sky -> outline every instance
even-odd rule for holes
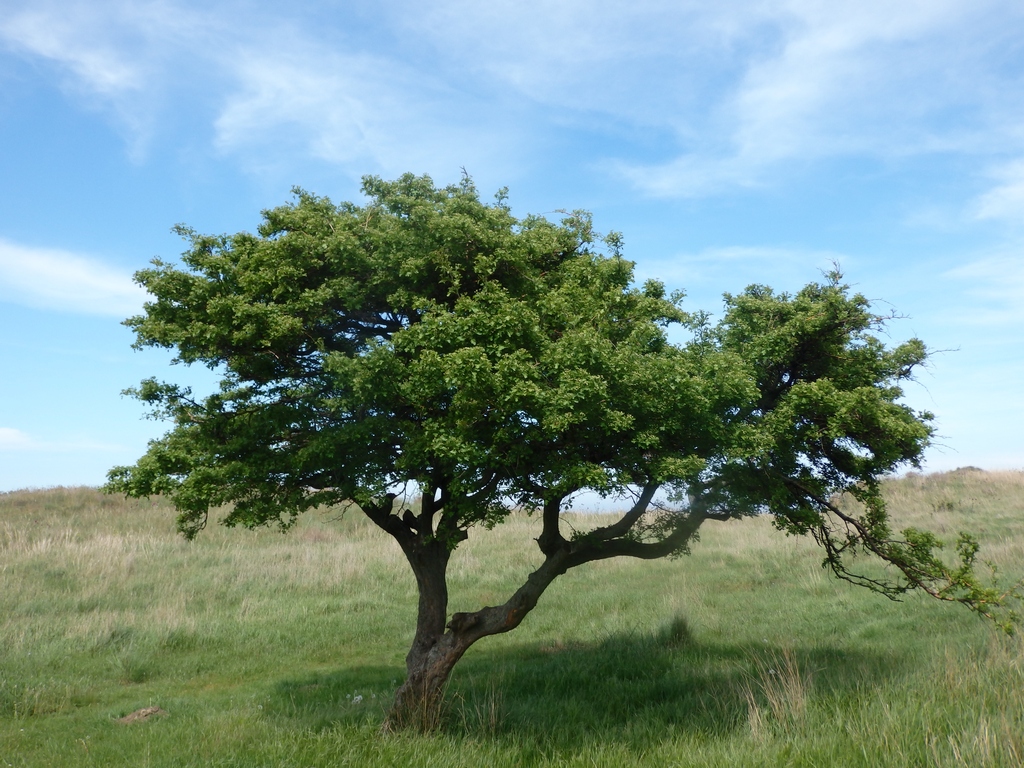
[[[150,376],[203,388],[214,385],[210,373],[172,365],[169,351],[131,349],[133,337],[120,321],[140,311],[147,295],[131,278],[155,256],[174,261],[186,246],[170,229],[179,222],[209,234],[255,230],[262,210],[288,202],[295,185],[332,199],[360,201],[360,177],[428,173],[439,185],[458,181],[465,168],[485,197],[507,185],[513,213],[558,216],[561,209],[588,209],[600,231],[619,231],[640,282],[652,276],[688,293],[685,308],[720,313],[723,296],[755,282],[792,293],[836,264],[879,311],[895,313],[887,341],[921,337],[935,354],[906,391],[908,405],[935,413],[937,435],[923,468],[1024,469],[1024,51],[1024,5],[1017,0],[736,0],[730,2],[563,0],[315,1],[284,4],[252,2],[0,0],[0,490],[102,483],[110,467],[134,462],[167,427],[121,391]]]

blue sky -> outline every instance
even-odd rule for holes
[[[270,3],[3,1],[0,32],[0,489],[101,483],[110,466],[133,462],[165,428],[119,392],[147,376],[208,385],[204,372],[168,367],[169,354],[131,351],[131,334],[119,324],[146,299],[130,278],[154,256],[173,259],[184,247],[169,228],[183,222],[210,234],[254,229],[262,209],[286,202],[295,184],[338,201],[357,198],[362,174],[430,173],[439,184],[456,181],[465,167],[485,195],[507,185],[517,214],[589,208],[599,229],[621,231],[639,278],[656,277],[687,291],[689,309],[720,310],[721,295],[757,282],[792,292],[837,261],[859,291],[905,318],[891,325],[892,341],[918,335],[937,353],[906,394],[909,404],[936,413],[939,438],[927,455],[926,469],[1024,467],[1024,41],[1024,6],[1015,0],[824,0],[472,2],[304,2],[286,10]]]

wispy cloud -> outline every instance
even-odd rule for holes
[[[732,187],[766,183],[782,163],[802,163],[832,156],[857,155],[887,158],[924,153],[961,152],[976,154],[1020,143],[1015,127],[1023,111],[1008,100],[991,97],[1001,84],[1013,88],[1012,78],[1003,76],[992,19],[1001,17],[1010,26],[1021,17],[1008,4],[944,2],[893,4],[880,2],[821,3],[810,0],[761,4],[761,17],[776,45],[738,52],[746,70],[722,92],[722,98],[707,105],[712,119],[698,137],[679,136],[685,149],[666,163],[618,164],[616,169],[640,188],[654,195],[699,195]]]
[[[94,259],[60,250],[26,246],[0,239],[0,300],[34,307],[61,311],[122,317],[139,312],[147,296],[145,290],[133,283],[129,276]]]
[[[290,157],[297,153],[349,168],[358,174],[372,168],[390,174],[407,170],[452,172],[462,165],[493,155],[494,121],[469,104],[462,104],[461,120],[450,121],[452,103],[462,103],[463,96],[430,76],[389,58],[355,53],[325,52],[308,39],[285,36],[263,50],[247,49],[230,63],[232,85],[215,122],[216,145],[223,153],[235,153],[254,164],[267,163],[267,147],[273,145],[275,157]],[[506,136],[505,150],[513,149],[515,141]]]
[[[1024,321],[1024,246],[1017,252],[984,257],[945,272],[942,276],[947,282],[955,282],[968,300],[960,311],[956,313],[956,321],[968,326],[987,326],[999,330],[1020,342],[1019,328]]]
[[[672,284],[687,286],[711,284],[724,290],[739,290],[751,283],[769,283],[780,289],[793,289],[831,269],[835,265],[849,265],[854,261],[853,257],[833,251],[808,249],[752,246],[734,246],[706,249],[696,253],[680,254],[669,260],[646,260],[638,271],[640,281],[649,277],[656,277]],[[734,284],[737,278],[744,280],[742,285]]]
[[[0,23],[0,43],[21,54],[45,60],[57,69],[61,87],[90,109],[113,114],[116,126],[126,140],[131,158],[141,160],[145,155],[150,133],[149,110],[141,108],[140,102],[148,99],[145,87],[144,59],[132,57],[124,47],[109,39],[109,31],[96,28],[97,14],[84,14],[73,6],[60,10],[42,5],[9,14]]]
[[[973,210],[975,217],[981,219],[1004,219],[1020,222],[1024,213],[1024,159],[1016,159],[996,169],[989,174],[996,182],[992,188],[977,198]]]
[[[276,142],[284,148],[297,143],[323,159],[346,163],[375,153],[375,142],[380,139],[374,132],[377,113],[367,98],[365,74],[376,68],[372,60],[355,58],[337,62],[331,68],[309,67],[309,60],[288,61],[277,55],[258,55],[254,51],[234,65],[238,86],[228,96],[215,122],[216,142],[220,150],[231,151]]]
[[[64,452],[87,451],[109,452],[123,450],[122,446],[97,441],[76,439],[64,439],[56,442],[52,441],[40,440],[21,430],[9,427],[0,427],[0,452]]]
[[[138,162],[145,158],[163,100],[173,88],[175,78],[192,76],[198,59],[208,58],[202,52],[213,49],[208,38],[217,33],[219,25],[214,17],[198,13],[184,4],[161,1],[135,2],[128,0],[34,0],[27,2],[16,0],[0,20],[0,46],[26,57],[47,62],[56,70],[59,86],[87,109],[109,114],[126,141],[130,155]]]
[[[113,97],[129,91],[139,90],[143,85],[143,78],[138,61],[133,61],[114,45],[95,34],[83,34],[83,18],[73,7],[60,14],[51,9],[37,7],[13,13],[0,22],[0,35],[12,48],[47,59],[65,67],[84,86],[104,96]]]
[[[180,98],[189,100],[190,122],[209,120],[212,149],[240,160],[247,170],[259,171],[281,165],[324,161],[356,172],[455,171],[462,165],[478,168],[483,164],[517,166],[509,156],[522,144],[496,106],[502,98],[469,93],[452,77],[380,42],[388,37],[386,13],[376,14],[366,36],[346,34],[346,23],[358,21],[358,12],[333,14],[332,23],[316,26],[300,13],[282,14],[271,8],[198,9],[180,0],[79,2],[68,9],[50,0],[39,0],[0,20],[0,46],[53,64],[61,74],[64,90],[75,92],[89,108],[110,113],[126,135],[132,155],[141,160],[162,120],[181,120]]]
[[[1011,0],[918,0],[894,5],[884,0],[751,0],[725,4],[663,0],[643,0],[635,3],[529,0],[476,3],[471,0],[444,0],[432,4],[388,3],[385,11],[410,47],[432,47],[438,67],[464,80],[510,90],[542,107],[554,108],[562,120],[638,137],[637,151],[649,157],[654,146],[662,160],[604,157],[595,164],[655,196],[694,196],[773,183],[780,167],[848,155],[889,158],[926,153],[958,152],[981,155],[1023,145],[1024,106],[1006,95],[1020,91],[1015,56],[1024,10]]]
[[[0,427],[0,451],[9,451],[24,450],[33,448],[36,444],[29,435],[17,429],[6,427]]]
[[[155,113],[185,94],[200,120],[209,121],[215,147],[253,169],[275,157],[293,157],[379,172],[500,163],[517,168],[516,155],[541,154],[554,133],[564,129],[629,137],[615,156],[593,157],[588,162],[655,196],[693,196],[772,183],[782,169],[837,156],[897,157],[924,153],[1011,154],[1024,152],[1024,103],[1006,96],[1020,91],[1016,41],[1024,24],[1024,7],[1013,0],[916,0],[895,4],[882,0],[746,0],[722,5],[686,0],[639,0],[635,3],[531,0],[440,0],[434,3],[388,0],[368,11],[359,4],[327,11],[284,12],[258,3],[204,9],[184,0],[60,2],[37,0],[22,4],[0,21],[0,39],[8,48],[55,63],[73,82],[107,106],[140,142],[161,124]],[[995,217],[1018,199],[1011,183],[978,202],[978,216]]]

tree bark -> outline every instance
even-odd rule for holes
[[[562,552],[548,557],[506,603],[500,606],[489,606],[471,613],[457,613],[445,624],[447,605],[446,567],[450,554],[443,545],[437,548],[429,546],[414,555],[407,553],[416,575],[419,592],[419,605],[416,635],[406,659],[407,678],[396,692],[392,707],[384,724],[384,730],[412,729],[426,732],[436,729],[441,720],[444,690],[453,668],[470,646],[483,637],[509,631],[519,625],[550,583],[568,568],[567,553]]]
[[[394,701],[384,726],[386,730],[414,729],[424,732],[434,730],[439,723],[444,689],[452,669],[469,645],[462,646],[453,633],[446,633],[448,598],[446,572],[451,553],[445,543],[434,539],[426,541],[418,539],[401,543],[416,578],[419,596],[416,631],[411,648],[406,658],[407,678],[396,692]]]
[[[396,692],[394,700],[383,727],[386,731],[410,729],[425,733],[436,730],[440,724],[443,713],[444,691],[453,668],[468,647],[460,643],[453,634],[444,634],[439,637],[426,653],[416,653],[414,648],[407,657],[407,678]]]
[[[417,580],[419,599],[416,634],[406,660],[407,678],[396,692],[392,707],[383,726],[385,730],[413,729],[423,732],[435,730],[442,719],[444,691],[453,668],[469,647],[481,638],[510,631],[520,624],[552,582],[571,568],[593,561],[620,556],[648,559],[664,557],[690,541],[702,523],[711,516],[705,513],[695,513],[682,518],[673,533],[660,541],[647,543],[621,538],[622,530],[628,531],[639,516],[636,507],[624,516],[625,523],[597,530],[594,540],[568,541],[557,532],[558,499],[545,507],[545,529],[538,542],[546,557],[541,564],[503,605],[485,607],[471,613],[455,613],[446,624],[448,600],[446,572],[452,550],[444,541],[431,537],[402,535],[396,536],[405,553]],[[654,489],[645,489],[637,507],[646,508]]]

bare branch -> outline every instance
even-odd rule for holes
[[[564,494],[555,496],[545,500],[542,515],[543,526],[541,535],[537,539],[538,545],[542,552],[550,558],[557,552],[563,550],[568,543],[562,535],[560,529],[561,505],[565,498]]]
[[[618,538],[628,533],[647,511],[652,500],[661,483],[651,481],[645,485],[633,507],[614,523],[597,529],[588,534],[587,539],[598,541],[606,541]]]

